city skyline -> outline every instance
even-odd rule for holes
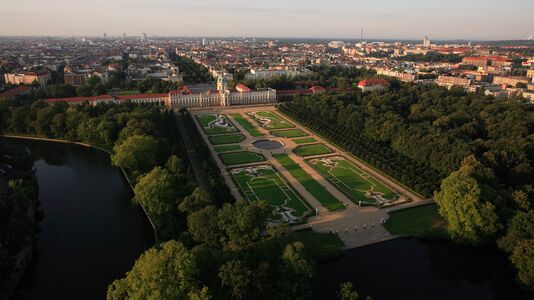
[[[222,4],[214,0],[200,0],[192,4],[182,1],[156,0],[146,4],[139,0],[118,0],[111,3],[102,0],[78,1],[55,0],[45,2],[34,0],[4,0],[0,5],[0,35],[11,36],[101,36],[105,33],[109,36],[121,36],[123,32],[130,36],[143,36],[144,31],[150,36],[270,37],[285,38],[322,38],[359,39],[361,28],[365,28],[365,37],[369,39],[421,39],[427,35],[434,40],[464,39],[469,40],[500,40],[527,39],[534,31],[534,25],[528,13],[534,10],[534,3],[520,0],[510,0],[505,7],[497,1],[471,1],[467,3],[457,0],[442,2],[414,0],[402,2],[387,0],[376,3],[360,1],[335,0],[331,2],[294,0],[289,3],[279,0],[259,3],[255,1],[229,0]],[[32,22],[19,22],[30,18]],[[79,22],[85,19],[89,22]]]

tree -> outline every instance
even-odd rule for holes
[[[156,248],[152,248],[142,254],[136,262],[132,270],[127,273],[125,278],[116,280],[108,287],[107,300],[126,299],[186,299],[191,293],[196,294],[198,284],[197,278],[197,270],[194,257],[183,245],[175,241],[171,240]],[[192,297],[191,299],[208,299],[206,290],[201,298]]]
[[[520,282],[530,290],[534,290],[534,223],[534,210],[526,212],[521,211],[516,214],[509,223],[506,235],[499,240],[498,244],[500,248],[511,254],[510,259],[514,265],[518,272],[518,278]]]
[[[464,162],[459,170],[454,172],[448,177],[442,181],[441,190],[435,194],[435,199],[439,206],[439,213],[446,219],[448,224],[447,228],[451,236],[455,239],[470,243],[479,243],[494,235],[500,227],[494,205],[488,199],[484,198],[483,188],[474,173],[482,173],[485,171],[480,168],[479,163],[468,158]]]
[[[207,246],[213,248],[218,248],[220,245],[220,240],[223,232],[219,228],[218,219],[217,221],[218,212],[217,208],[213,206],[208,206],[197,211],[193,212],[188,216],[187,220],[188,230],[191,235],[195,241],[203,243]]]
[[[356,300],[360,297],[354,289],[352,282],[345,282],[339,285],[338,298],[341,300]]]
[[[510,259],[515,266],[518,271],[518,278],[520,282],[530,290],[534,290],[534,239],[520,241],[514,249]]]
[[[172,173],[177,175],[183,173],[184,165],[182,159],[179,158],[175,155],[171,155],[165,164],[165,168]]]
[[[63,113],[58,113],[52,118],[50,126],[50,130],[53,135],[57,137],[64,137],[66,133],[66,121],[65,114]]]
[[[212,298],[207,287],[203,287],[201,290],[195,291],[191,291],[188,296],[189,300],[208,300],[212,299]]]
[[[141,204],[151,213],[159,215],[171,212],[175,209],[176,201],[176,189],[174,176],[164,169],[157,167],[150,172],[140,178],[139,182],[135,185],[134,192],[135,196],[132,200],[134,203]]]
[[[230,288],[231,294],[233,299],[247,299],[250,292],[251,284],[252,284],[251,279],[253,273],[247,265],[241,261],[237,260],[231,260],[221,266],[219,273],[219,277],[221,280],[222,286]]]
[[[180,211],[189,214],[199,210],[212,204],[207,195],[200,187],[196,187],[190,195],[185,197],[178,207]]]
[[[153,168],[157,164],[158,148],[158,140],[151,136],[134,135],[125,140],[124,142],[115,146],[114,149],[115,154],[112,157],[112,164],[119,167],[124,168],[134,173],[134,175],[141,174]]]
[[[288,299],[308,299],[313,297],[311,292],[312,288],[311,284],[315,273],[314,265],[304,257],[303,252],[304,245],[300,242],[296,242],[286,246],[281,257],[280,272],[280,278],[278,281],[278,290],[282,297]]]
[[[243,199],[233,204],[225,204],[218,214],[219,227],[224,233],[222,240],[223,244],[228,248],[234,250],[239,250],[246,249],[260,239],[261,234],[265,229],[268,213],[267,204],[264,202],[255,202],[251,204],[247,203]]]

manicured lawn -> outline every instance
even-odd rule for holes
[[[315,180],[303,169],[296,163],[286,154],[273,154],[273,157],[279,161],[281,165],[289,171],[293,177],[299,181],[303,185],[305,189],[309,192],[326,208],[331,211],[340,209],[344,209],[345,207],[340,201],[331,194],[321,185]]]
[[[392,234],[407,237],[447,237],[446,228],[446,221],[438,214],[438,206],[435,204],[428,204],[430,205],[425,205],[401,210],[390,213],[390,217],[385,224],[385,228]]]
[[[230,171],[240,190],[244,197],[250,202],[257,201],[266,201],[272,208],[272,214],[269,221],[276,222],[285,222],[294,224],[302,222],[307,215],[311,214],[310,207],[302,198],[272,166],[266,165],[233,169]]]
[[[308,136],[308,134],[303,131],[299,129],[290,129],[292,130],[287,130],[275,131],[271,132],[272,135],[276,137],[292,138]]]
[[[264,161],[265,157],[261,154],[247,151],[241,151],[237,152],[233,152],[220,154],[220,156],[223,161],[226,165],[233,165],[249,163]]]
[[[297,147],[293,150],[295,154],[296,154],[302,157],[316,155],[332,153],[333,151],[329,148],[323,144],[313,144],[309,145],[302,145]]]
[[[210,135],[217,134],[232,133],[238,131],[233,125],[227,118],[226,116],[222,115],[210,114],[205,115],[198,115],[197,118],[201,124],[206,134]]]
[[[229,135],[224,135],[210,136],[209,139],[211,143],[211,144],[216,145],[227,144],[231,144],[238,143],[244,140],[246,138],[241,134],[231,134]]]
[[[377,200],[373,197],[370,198],[366,196],[366,192],[375,192],[377,197],[381,198],[385,201],[396,199],[397,195],[391,190],[365,172],[343,158],[341,157],[326,157],[328,158],[312,159],[307,162],[340,190],[348,196],[353,202],[357,204],[361,201],[365,204],[376,204]]]
[[[307,138],[293,139],[293,143],[294,141],[296,144],[300,144],[313,143],[318,141],[314,138],[309,137]]]
[[[218,146],[214,147],[215,151],[218,152],[224,152],[233,151],[237,151],[242,149],[241,146],[237,145],[221,145],[223,146]]]
[[[280,129],[293,128],[294,125],[285,120],[281,117],[275,113],[270,111],[261,111],[257,112],[252,112],[247,114],[253,117],[256,122],[261,126],[268,129]]]
[[[342,250],[341,249],[345,246],[342,240],[337,235],[328,233],[317,233],[310,229],[304,229],[295,232],[295,240],[300,241],[304,244],[304,251],[311,257],[316,259],[327,258],[340,255]]]
[[[235,120],[237,122],[248,132],[253,136],[256,137],[264,136],[264,134],[259,131],[256,127],[240,114],[238,113],[231,114],[231,115]]]

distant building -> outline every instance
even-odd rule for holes
[[[336,49],[340,49],[344,47],[346,45],[345,42],[341,41],[332,41],[328,43],[328,46],[331,48]]]
[[[148,40],[147,34],[145,33],[143,33],[143,40],[146,41]]]
[[[0,100],[7,100],[16,98],[18,96],[22,95],[26,95],[30,93],[31,92],[31,88],[27,86],[19,86],[9,90],[2,93],[0,93]]]
[[[202,44],[203,46],[207,45],[206,38],[203,38],[202,40]]]
[[[363,80],[358,83],[358,88],[359,88],[364,92],[382,90],[386,88],[389,84],[387,80],[379,78],[380,79],[369,79]]]
[[[42,71],[38,72],[30,72],[12,73],[8,73],[4,74],[5,82],[16,85],[22,84],[29,85],[36,83],[42,87],[46,87],[47,81],[51,79],[51,74],[47,71]]]
[[[404,82],[413,82],[416,78],[415,74],[411,74],[390,70],[391,69],[380,68],[376,68],[377,75],[382,75],[396,78]]]
[[[254,80],[257,79],[266,79],[276,77],[283,77],[285,76],[291,78],[302,75],[306,75],[310,73],[312,71],[306,70],[301,70],[303,71],[297,70],[265,70],[251,69],[249,74],[245,74],[245,79],[249,80],[250,79]]]
[[[106,39],[107,37],[107,33],[103,33],[103,38]]]
[[[467,78],[448,76],[440,75],[436,81],[436,84],[440,86],[444,86],[450,89],[453,86],[461,86],[466,88],[470,86],[472,84],[472,80]]]
[[[528,78],[532,78],[534,81],[534,70],[528,70],[527,72],[527,76]]]
[[[126,37],[126,33],[124,33],[122,34],[123,40],[125,40],[127,36]]]
[[[65,73],[64,76],[64,83],[67,84],[74,86],[82,86],[86,84],[88,77],[89,79],[89,74],[83,73]]]
[[[425,38],[423,40],[423,47],[430,48],[431,46],[431,40],[427,37],[429,36],[425,36]]]
[[[527,85],[531,82],[530,81],[527,77],[522,77],[502,76],[494,76],[493,81],[494,84],[499,85],[506,85],[516,87],[517,84],[520,83]]]
[[[472,65],[474,65],[478,67],[484,67],[490,65],[490,60],[486,57],[465,57],[462,59],[462,63]]]

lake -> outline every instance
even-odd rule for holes
[[[120,170],[111,166],[109,155],[101,150],[70,144],[34,141],[9,140],[9,142],[25,146],[37,159],[34,165],[38,181],[40,202],[44,217],[41,222],[34,262],[22,281],[15,298],[26,299],[104,299],[109,284],[115,279],[122,277],[133,265],[138,256],[155,243],[152,228],[141,209],[131,205],[132,191]]]
[[[429,241],[413,239],[397,239],[347,251],[343,257],[338,260],[319,265],[318,269],[319,273],[316,283],[316,293],[320,299],[335,299],[335,292],[341,282],[352,281],[362,300],[367,296],[372,296],[374,300],[387,299],[470,299],[534,299],[534,295],[523,291],[514,281],[515,274],[508,262],[506,255],[494,247],[472,247],[457,245],[450,242],[437,240]]]

